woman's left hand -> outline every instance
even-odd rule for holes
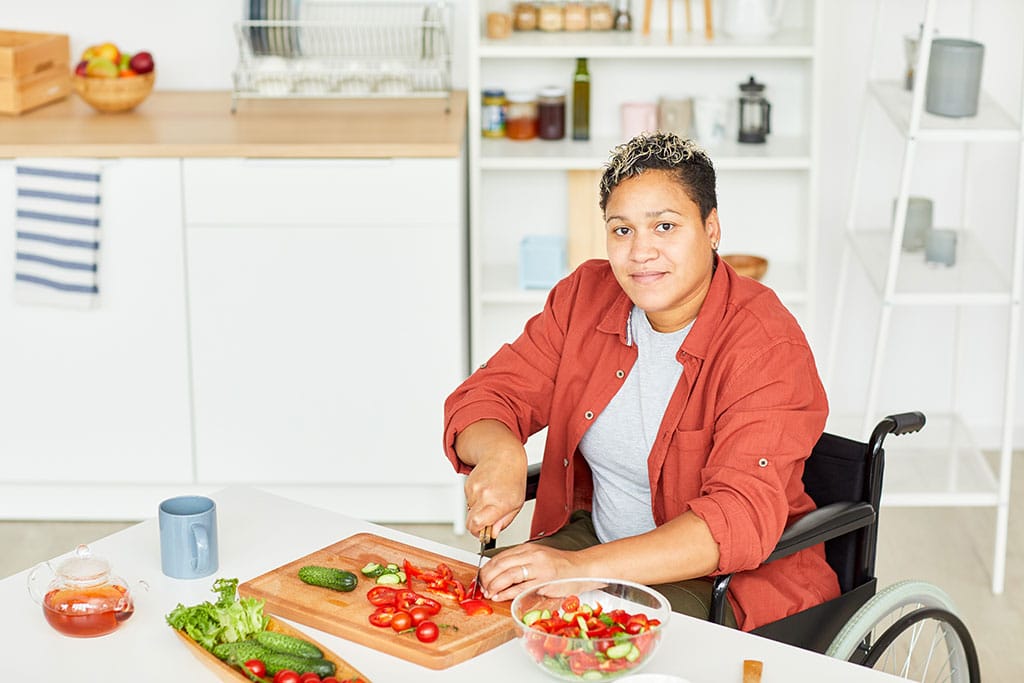
[[[500,601],[511,600],[535,583],[561,578],[581,575],[574,561],[577,552],[556,549],[533,543],[525,543],[500,552],[482,567],[480,581],[486,597],[491,600]]]

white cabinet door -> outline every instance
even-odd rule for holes
[[[294,162],[262,162],[276,179],[277,205],[298,207],[291,222],[282,213],[273,225],[252,225],[251,205],[221,206],[213,220],[186,228],[194,376],[197,469],[199,482],[243,482],[282,486],[316,485],[450,487],[456,479],[441,450],[443,400],[465,376],[467,367],[461,167],[456,158],[414,162],[422,168],[415,193],[432,192],[431,211],[414,214],[415,199],[401,183],[359,184],[360,170],[343,162],[302,167]],[[237,161],[200,160],[186,163],[186,210],[190,216],[211,215],[192,205],[193,187],[205,203],[210,191],[232,196],[236,175],[210,172],[219,164],[237,169]],[[310,202],[351,207],[351,211],[309,216]],[[312,187],[330,187],[332,196],[295,201]],[[388,510],[362,511],[374,519],[388,518]],[[396,160],[395,176],[408,175],[404,160]],[[262,184],[249,165],[245,182]],[[445,519],[452,509],[444,502]]]
[[[104,165],[99,308],[87,311],[15,304],[13,295],[14,205],[14,163],[0,162],[0,484],[160,483],[191,482],[192,469],[179,160],[114,160]]]

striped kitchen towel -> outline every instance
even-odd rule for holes
[[[15,225],[15,301],[26,304],[45,304],[82,309],[93,308],[98,302],[98,261],[100,242],[101,204],[101,161],[94,159],[48,159],[18,159],[15,163],[16,208]]]

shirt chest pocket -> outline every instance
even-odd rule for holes
[[[661,470],[661,488],[666,501],[673,501],[679,505],[700,495],[702,484],[702,474],[713,444],[713,427],[696,430],[687,430],[679,429],[674,431]]]

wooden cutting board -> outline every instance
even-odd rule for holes
[[[432,569],[442,561],[451,568],[455,577],[467,587],[475,577],[476,567],[435,553],[372,534],[364,533],[349,537],[243,583],[238,588],[239,595],[264,599],[266,612],[284,617],[432,669],[445,669],[507,642],[517,635],[515,625],[510,615],[510,602],[490,603],[495,613],[483,616],[469,616],[454,601],[419,590],[423,584],[414,581],[410,588],[441,601],[443,610],[433,618],[438,625],[446,624],[456,628],[442,628],[438,640],[432,643],[420,643],[413,633],[399,634],[392,630],[371,625],[367,618],[376,608],[365,599],[367,593],[376,583],[360,574],[360,569],[369,562],[402,564],[405,559],[421,569]],[[297,576],[299,568],[306,565],[324,566],[351,571],[359,577],[359,585],[351,592],[340,592],[304,584]]]

